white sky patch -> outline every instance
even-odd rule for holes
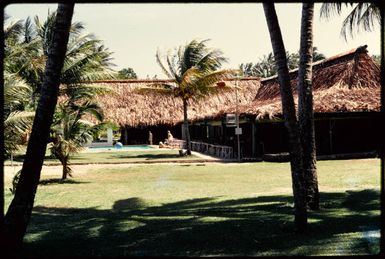
[[[262,5],[258,3],[235,3],[189,4],[185,3],[177,4],[160,4],[149,3],[145,4],[75,4],[73,21],[80,21],[86,24],[86,32],[95,34],[114,53],[112,57],[117,70],[131,66],[140,78],[152,77],[165,78],[155,59],[155,54],[158,48],[165,53],[169,49],[183,45],[194,39],[212,39],[208,43],[209,47],[221,49],[230,61],[222,67],[227,68],[238,68],[239,63],[256,62],[265,55],[272,51],[272,49]],[[314,30],[314,44],[322,54],[330,56],[367,44],[370,54],[380,54],[380,28],[372,32],[363,32],[356,35],[354,39],[348,38],[347,43],[340,35],[341,23],[351,9],[347,9],[339,16],[332,17],[329,21],[319,19],[320,3],[315,3]],[[298,51],[300,38],[301,3],[283,3],[275,5],[282,32],[286,49],[291,53]],[[5,12],[11,16],[11,20],[24,19],[38,15],[43,21],[46,17],[49,9],[55,12],[57,4],[12,4],[5,7]]]

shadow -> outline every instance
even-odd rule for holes
[[[220,197],[209,197],[172,202],[156,206],[149,204],[143,199],[135,197],[115,201],[111,209],[85,208],[53,208],[38,206],[34,208],[28,231],[27,240],[21,253],[22,256],[30,255],[45,256],[53,255],[66,256],[213,256],[313,255],[322,253],[335,254],[374,253],[379,245],[378,240],[371,244],[364,237],[354,238],[338,238],[342,236],[357,233],[367,229],[376,230],[380,228],[380,213],[369,213],[373,211],[380,211],[380,193],[374,190],[364,190],[339,193],[321,193],[321,210],[309,213],[309,230],[307,234],[294,234],[293,229],[293,200],[291,196],[279,195],[226,200]]]
[[[78,181],[70,179],[66,179],[64,180],[57,178],[53,178],[55,179],[45,179],[40,181],[39,184],[40,185],[45,185],[62,184],[81,184],[88,183],[90,182]]]
[[[115,211],[121,211],[132,210],[142,208],[144,208],[146,204],[143,199],[137,198],[128,198],[130,199],[120,200],[116,201],[113,206],[112,209]]]
[[[124,158],[128,159],[131,158],[145,158],[145,160],[165,159],[171,159],[180,158],[182,157],[178,154],[146,154],[134,155],[130,155],[124,154],[126,155],[114,155],[115,158]]]

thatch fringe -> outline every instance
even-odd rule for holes
[[[315,63],[313,65],[313,87],[314,113],[333,112],[380,111],[380,69],[378,65],[366,52],[366,46],[364,46]],[[148,91],[148,85],[160,84],[172,84],[173,80],[128,80],[106,81],[91,82],[91,83],[106,84],[114,89],[114,93],[97,97],[97,101],[103,107],[105,118],[123,126],[128,126],[132,127],[157,125],[161,124],[174,125],[183,122],[183,109],[181,100],[159,90]],[[277,76],[265,79],[255,78],[240,78],[238,84],[242,89],[238,91],[239,107],[239,113],[247,115],[255,115],[259,119],[270,119],[282,114],[279,87]],[[235,113],[236,109],[235,100],[235,89],[230,90],[222,90],[218,93],[210,95],[198,100],[191,100],[189,104],[188,115],[190,121],[197,121],[205,119],[220,119],[227,113]],[[298,69],[290,71],[291,84],[296,106],[298,97],[297,92],[297,77]],[[235,85],[235,81],[228,78],[229,84]]]
[[[142,88],[147,88],[149,84],[160,83],[164,83],[165,80],[126,80],[128,81],[110,82],[94,82],[102,85],[107,84],[114,89],[114,93],[98,97],[97,101],[103,108],[105,119],[113,121],[122,126],[128,126],[132,127],[143,126],[149,126],[161,124],[174,125],[183,122],[183,108],[181,100],[169,94],[165,94],[159,91],[146,91],[145,93],[138,91]],[[221,110],[235,105],[235,90],[222,90],[215,94],[211,94],[201,99],[189,101],[188,116],[191,121],[197,121],[216,114]],[[246,78],[239,81],[239,85],[242,89],[238,91],[238,98],[241,104],[245,104],[251,102],[254,98],[260,82],[259,78]],[[229,80],[232,84],[236,83]],[[173,81],[167,81],[168,84]]]
[[[380,68],[376,62],[366,53],[364,48],[359,48],[341,55],[338,55],[328,59],[316,63],[313,67],[313,90],[314,112],[318,113],[327,112],[347,112],[370,111],[380,111]],[[275,76],[261,81],[261,86],[258,91],[254,100],[250,103],[239,107],[239,112],[242,114],[257,115],[257,119],[264,118],[271,118],[282,114],[279,85],[277,77]],[[298,97],[297,86],[297,77],[298,69],[290,72],[291,86],[296,106]],[[218,116],[222,116],[226,113],[231,113],[235,112],[235,106],[226,110],[222,110]]]

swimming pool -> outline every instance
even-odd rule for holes
[[[151,146],[147,145],[127,145],[126,146],[118,147],[120,148],[113,146],[109,146],[93,147],[89,147],[88,146],[87,151],[95,152],[108,151],[125,151],[130,150],[134,151],[143,150],[154,150],[155,148]]]

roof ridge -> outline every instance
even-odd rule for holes
[[[323,59],[312,63],[312,65],[313,67],[323,65],[323,64],[331,62],[347,56],[358,53],[365,53],[369,52],[367,50],[368,45],[363,45],[358,47],[332,56],[328,58]],[[260,81],[263,82],[269,81],[278,77],[278,75],[273,75],[273,76],[265,78],[264,78]],[[296,72],[300,69],[298,68],[294,68],[296,69],[289,70],[289,74]]]
[[[133,83],[171,83],[175,81],[172,79],[122,79],[124,80],[120,79],[116,80],[113,79],[109,80],[102,80],[86,81],[82,83],[86,83]],[[238,80],[242,81],[257,80],[261,80],[261,77],[240,77],[236,78],[226,78],[222,80],[225,81],[231,81]]]

